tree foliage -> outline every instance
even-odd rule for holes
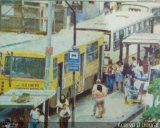
[[[155,122],[159,120],[160,118],[160,105],[159,103],[156,107],[155,105],[155,101],[158,97],[160,101],[160,78],[158,79],[153,80],[149,86],[148,91],[148,93],[153,94],[154,99],[153,103],[153,107],[152,107],[147,110],[143,112],[142,116],[142,120],[145,121],[145,120],[150,121],[155,121]]]

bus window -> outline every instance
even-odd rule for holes
[[[58,73],[58,69],[57,58],[54,58],[53,61],[53,79],[56,79],[58,74],[56,73]]]
[[[125,30],[125,37],[128,37],[129,35],[128,31],[129,31],[127,27]]]
[[[119,39],[119,32],[115,32],[114,35],[114,41],[120,40]]]
[[[140,29],[139,30],[140,32],[144,32],[144,22],[142,22],[138,25],[140,25]]]
[[[136,32],[139,32],[139,24],[136,24]]]
[[[87,60],[89,63],[97,59],[98,59],[98,42],[94,42],[96,43],[89,44],[87,47]]]
[[[128,30],[128,34],[130,37],[131,31],[131,27],[129,27]]]
[[[5,70],[5,74],[8,75],[10,74],[12,77],[27,78],[43,79],[44,77],[45,63],[45,59],[36,58],[32,58],[18,57],[6,57]],[[10,67],[10,66],[12,62],[12,67]],[[11,70],[11,74],[10,72]]]
[[[123,38],[121,39],[125,38],[125,33],[126,35],[125,30],[124,31],[123,29],[119,31],[119,39],[120,39]]]
[[[150,32],[148,31],[149,29],[149,21],[147,20],[144,22],[144,26],[145,32]]]
[[[64,57],[64,71],[65,73],[69,72],[68,63],[67,59],[68,61],[68,54],[66,53]]]
[[[135,27],[131,26],[130,31],[131,34],[134,33],[134,28]]]
[[[110,39],[109,35],[105,35],[104,37],[105,45],[105,51],[110,51],[110,41],[109,37]]]
[[[133,27],[133,33],[137,32],[136,31],[136,23]]]
[[[114,41],[114,45],[113,49],[114,51],[119,50],[120,46],[120,40],[116,41]]]

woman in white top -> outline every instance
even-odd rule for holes
[[[42,111],[39,110],[38,113],[39,111],[39,115],[38,124],[36,128],[44,128],[44,125],[45,117]]]
[[[128,103],[127,98],[129,91],[129,89],[131,85],[131,76],[128,74],[127,74],[124,79],[124,83],[123,84],[124,88],[125,100],[126,105]]]
[[[36,128],[37,126],[38,121],[39,117],[39,115],[38,108],[33,107],[30,113],[31,121],[31,128]]]
[[[63,110],[63,106],[65,103],[68,107],[69,105],[69,103],[67,99],[63,93],[60,98],[61,99],[57,101],[57,106],[56,104],[57,109],[57,113],[61,111],[62,108]]]
[[[123,67],[122,62],[118,61],[116,65],[115,66],[115,80],[117,88],[118,91],[119,89],[118,85],[120,84],[121,86],[121,91],[123,91],[123,74],[122,76]]]
[[[60,112],[60,118],[59,122],[60,128],[68,128],[68,120],[70,119],[71,113],[69,108],[68,105],[65,104],[64,103],[63,108]]]

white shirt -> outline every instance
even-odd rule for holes
[[[44,115],[40,115],[39,118],[39,122],[44,122],[45,118]]]
[[[63,117],[65,117],[65,114],[68,113],[70,117],[71,112],[70,114],[70,109],[68,107],[64,110],[63,108],[60,112],[60,116]]]
[[[94,84],[93,87],[92,92],[97,90],[97,85],[101,85],[102,87],[102,91],[106,93],[107,93],[107,88],[102,84]]]
[[[39,114],[37,110],[31,110],[30,115],[32,118],[33,119],[37,119],[38,121],[39,117]]]
[[[64,104],[69,105],[69,103],[67,99],[66,99],[65,103],[61,103],[59,99],[57,102],[57,105],[56,106],[60,108],[64,108],[63,107]]]

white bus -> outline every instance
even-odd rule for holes
[[[160,24],[160,2],[122,2],[121,7],[121,11],[134,11],[138,12],[136,11],[144,12],[148,12],[153,13],[154,17],[154,23],[155,25],[154,30],[155,28],[154,32],[160,32],[159,30],[160,26],[159,28]]]
[[[153,31],[153,15],[152,13],[134,12],[124,11],[126,12],[116,12],[106,15],[102,15],[93,19],[79,23],[78,25],[77,23],[77,30],[81,30],[100,31],[104,32],[105,36],[105,42],[106,42],[104,50],[105,52],[104,66],[106,66],[108,62],[108,59],[111,58],[113,63],[117,62],[120,58],[123,62],[125,58],[125,49],[123,49],[122,40],[134,33],[143,32],[152,33]],[[137,50],[137,47],[133,45],[131,46],[130,47],[130,56],[135,54]]]

